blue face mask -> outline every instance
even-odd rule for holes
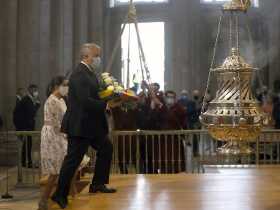
[[[182,96],[181,99],[186,100],[187,98],[187,96]]]

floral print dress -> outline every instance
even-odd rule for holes
[[[44,108],[44,125],[41,132],[41,165],[42,175],[55,175],[59,174],[64,158],[67,152],[67,142],[66,135],[60,132],[61,124],[62,120],[67,108],[65,103],[63,99],[59,99],[54,95],[50,95],[45,103]]]

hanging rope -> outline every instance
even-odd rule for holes
[[[121,40],[122,35],[125,29],[127,22],[126,24],[126,20],[122,27],[116,42],[115,46],[114,46],[112,54],[105,69],[105,72],[109,72],[110,74],[112,66],[112,65],[115,58],[118,50],[120,46]]]
[[[157,98],[152,88],[151,87],[151,80],[150,71],[149,71],[141,40],[140,35],[137,19],[136,9],[133,3],[133,0],[130,0],[129,10],[124,22],[123,27],[122,27],[116,43],[112,53],[112,55],[110,59],[106,68],[106,72],[111,72],[112,65],[117,53],[118,48],[119,49],[121,41],[121,38],[127,24],[128,23],[134,23],[136,31],[138,47],[139,53],[140,65],[142,76],[143,81],[146,81],[148,90],[150,94],[152,102],[153,100],[155,104],[156,104],[160,106],[162,105],[160,101]],[[146,76],[146,80],[145,79],[145,74]],[[128,79],[128,83],[129,85],[129,81]]]
[[[135,19],[135,23],[134,21],[137,36],[138,44],[140,50],[141,58],[144,68],[147,78],[148,85],[149,84],[151,84],[151,81],[150,72],[147,65],[145,56],[141,40],[138,24],[138,23]]]
[[[141,51],[138,45],[138,51],[140,66],[141,73],[142,79],[143,82],[145,79],[144,71],[142,59]]]
[[[219,39],[221,31],[221,27],[223,18],[224,15],[222,14],[219,19],[218,28],[217,35],[216,37],[214,46],[213,51],[213,56],[212,58],[210,70],[214,68],[214,64],[216,56],[216,52]]]
[[[203,99],[202,104],[201,113],[204,113],[206,111],[205,108],[207,103],[206,98],[207,93],[208,95],[210,84],[210,78],[211,78],[214,67],[216,56],[217,47],[219,40],[221,31],[221,27],[224,14],[222,13],[219,19],[218,27],[217,31],[217,35],[215,41],[213,51],[213,55],[211,63],[211,65],[209,73],[207,80],[206,88]]]
[[[129,23],[129,27],[128,30],[129,28],[128,35],[128,45],[127,60],[127,81],[126,85],[127,89],[129,88],[130,78],[130,42],[131,30],[131,26]]]

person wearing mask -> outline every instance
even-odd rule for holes
[[[162,129],[165,130],[170,130],[185,129],[186,127],[186,112],[183,106],[178,102],[177,103],[176,94],[174,91],[166,91],[165,94],[165,110],[163,114],[165,115],[164,124],[163,122]]]
[[[161,166],[160,170],[165,173],[177,173],[181,172],[185,170],[184,153],[184,148],[179,136],[175,136],[172,138],[171,136],[167,136],[167,142],[163,137],[160,142],[161,152],[161,160],[166,163]],[[186,129],[186,111],[181,104],[177,102],[176,93],[173,91],[166,91],[164,97],[164,107],[162,113],[163,119],[161,123],[161,130],[177,130]],[[154,148],[158,148],[156,144]]]
[[[186,90],[182,90],[179,98],[178,103],[179,103],[187,109],[188,103],[189,102],[188,95],[188,91]]]
[[[48,178],[46,186],[42,192],[41,196],[38,207],[39,206],[38,210],[48,210],[48,200],[57,180],[58,175],[65,156],[67,152],[67,139],[65,134],[60,131],[61,125],[62,120],[64,115],[67,108],[64,98],[67,97],[68,91],[68,80],[63,76],[54,77],[48,86],[47,91],[47,99],[44,106],[44,125],[41,131],[41,175]],[[77,192],[75,185],[75,180],[77,179],[78,169],[72,181],[71,189],[71,193],[73,198]],[[80,167],[80,169],[88,163],[89,157],[85,155]]]
[[[16,94],[16,104],[18,104],[24,96],[24,88],[18,88]]]
[[[41,172],[42,176],[48,176],[48,180],[46,185],[42,193],[41,198],[39,204],[39,210],[48,210],[48,200],[53,189],[56,181],[63,161],[67,151],[67,140],[64,133],[63,135],[60,130],[62,119],[66,110],[66,105],[63,97],[66,97],[68,90],[67,80],[62,76],[57,76],[52,80],[47,89],[47,99],[44,106],[44,125],[41,131]]]
[[[191,122],[190,121],[191,127],[191,129],[200,129],[200,125],[199,118],[200,113],[202,104],[201,95],[199,90],[194,90],[192,94],[193,96],[193,101],[195,105],[195,108],[191,114],[190,120]]]
[[[193,130],[194,129],[201,129],[201,125],[199,119],[200,114],[202,106],[202,104],[201,95],[199,90],[193,90],[192,95],[192,99],[190,100],[187,112],[188,128],[189,129]],[[195,134],[192,135],[193,141],[193,152],[195,156],[197,156],[199,152],[199,135]]]
[[[63,209],[67,207],[68,203],[67,197],[71,186],[71,182],[77,169],[89,147],[90,146],[97,150],[97,156],[94,176],[88,192],[93,193],[99,192],[104,193],[116,193],[115,189],[108,188],[106,185],[109,181],[110,168],[112,159],[113,148],[112,144],[108,138],[108,125],[105,113],[106,109],[111,109],[112,105],[100,99],[98,93],[100,88],[96,73],[97,68],[100,66],[101,59],[100,58],[101,50],[99,46],[93,43],[82,44],[80,52],[81,61],[70,77],[69,82],[69,88],[67,110],[63,118],[61,129],[67,134],[68,142],[68,149],[60,171],[57,188],[51,199]]]
[[[178,101],[178,103],[182,105],[184,108],[186,112],[186,123],[187,129],[193,129],[194,127],[194,121],[196,114],[196,105],[194,101],[188,98],[188,92],[186,90],[182,90],[181,95],[181,96]]]
[[[17,105],[16,110],[14,116],[14,121],[16,128],[16,130],[21,131],[34,131],[35,127],[35,120],[37,112],[40,106],[39,94],[37,85],[33,84],[32,84],[28,86],[28,91],[27,95],[22,98]],[[22,163],[23,167],[27,167],[31,168],[32,166],[32,159],[31,155],[32,147],[32,137],[27,135],[27,139],[23,141],[22,154]],[[27,160],[27,164],[26,166],[26,162]]]

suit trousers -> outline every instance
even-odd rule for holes
[[[95,172],[92,180],[92,184],[95,185],[104,184],[108,184],[111,164],[112,159],[113,147],[110,141],[107,136],[105,137],[92,139],[75,137],[71,138],[68,138],[68,150],[61,168],[59,177],[58,184],[55,195],[62,198],[67,198],[70,189],[71,181],[83,158],[89,147],[90,146],[97,151],[97,156],[95,168]]]

